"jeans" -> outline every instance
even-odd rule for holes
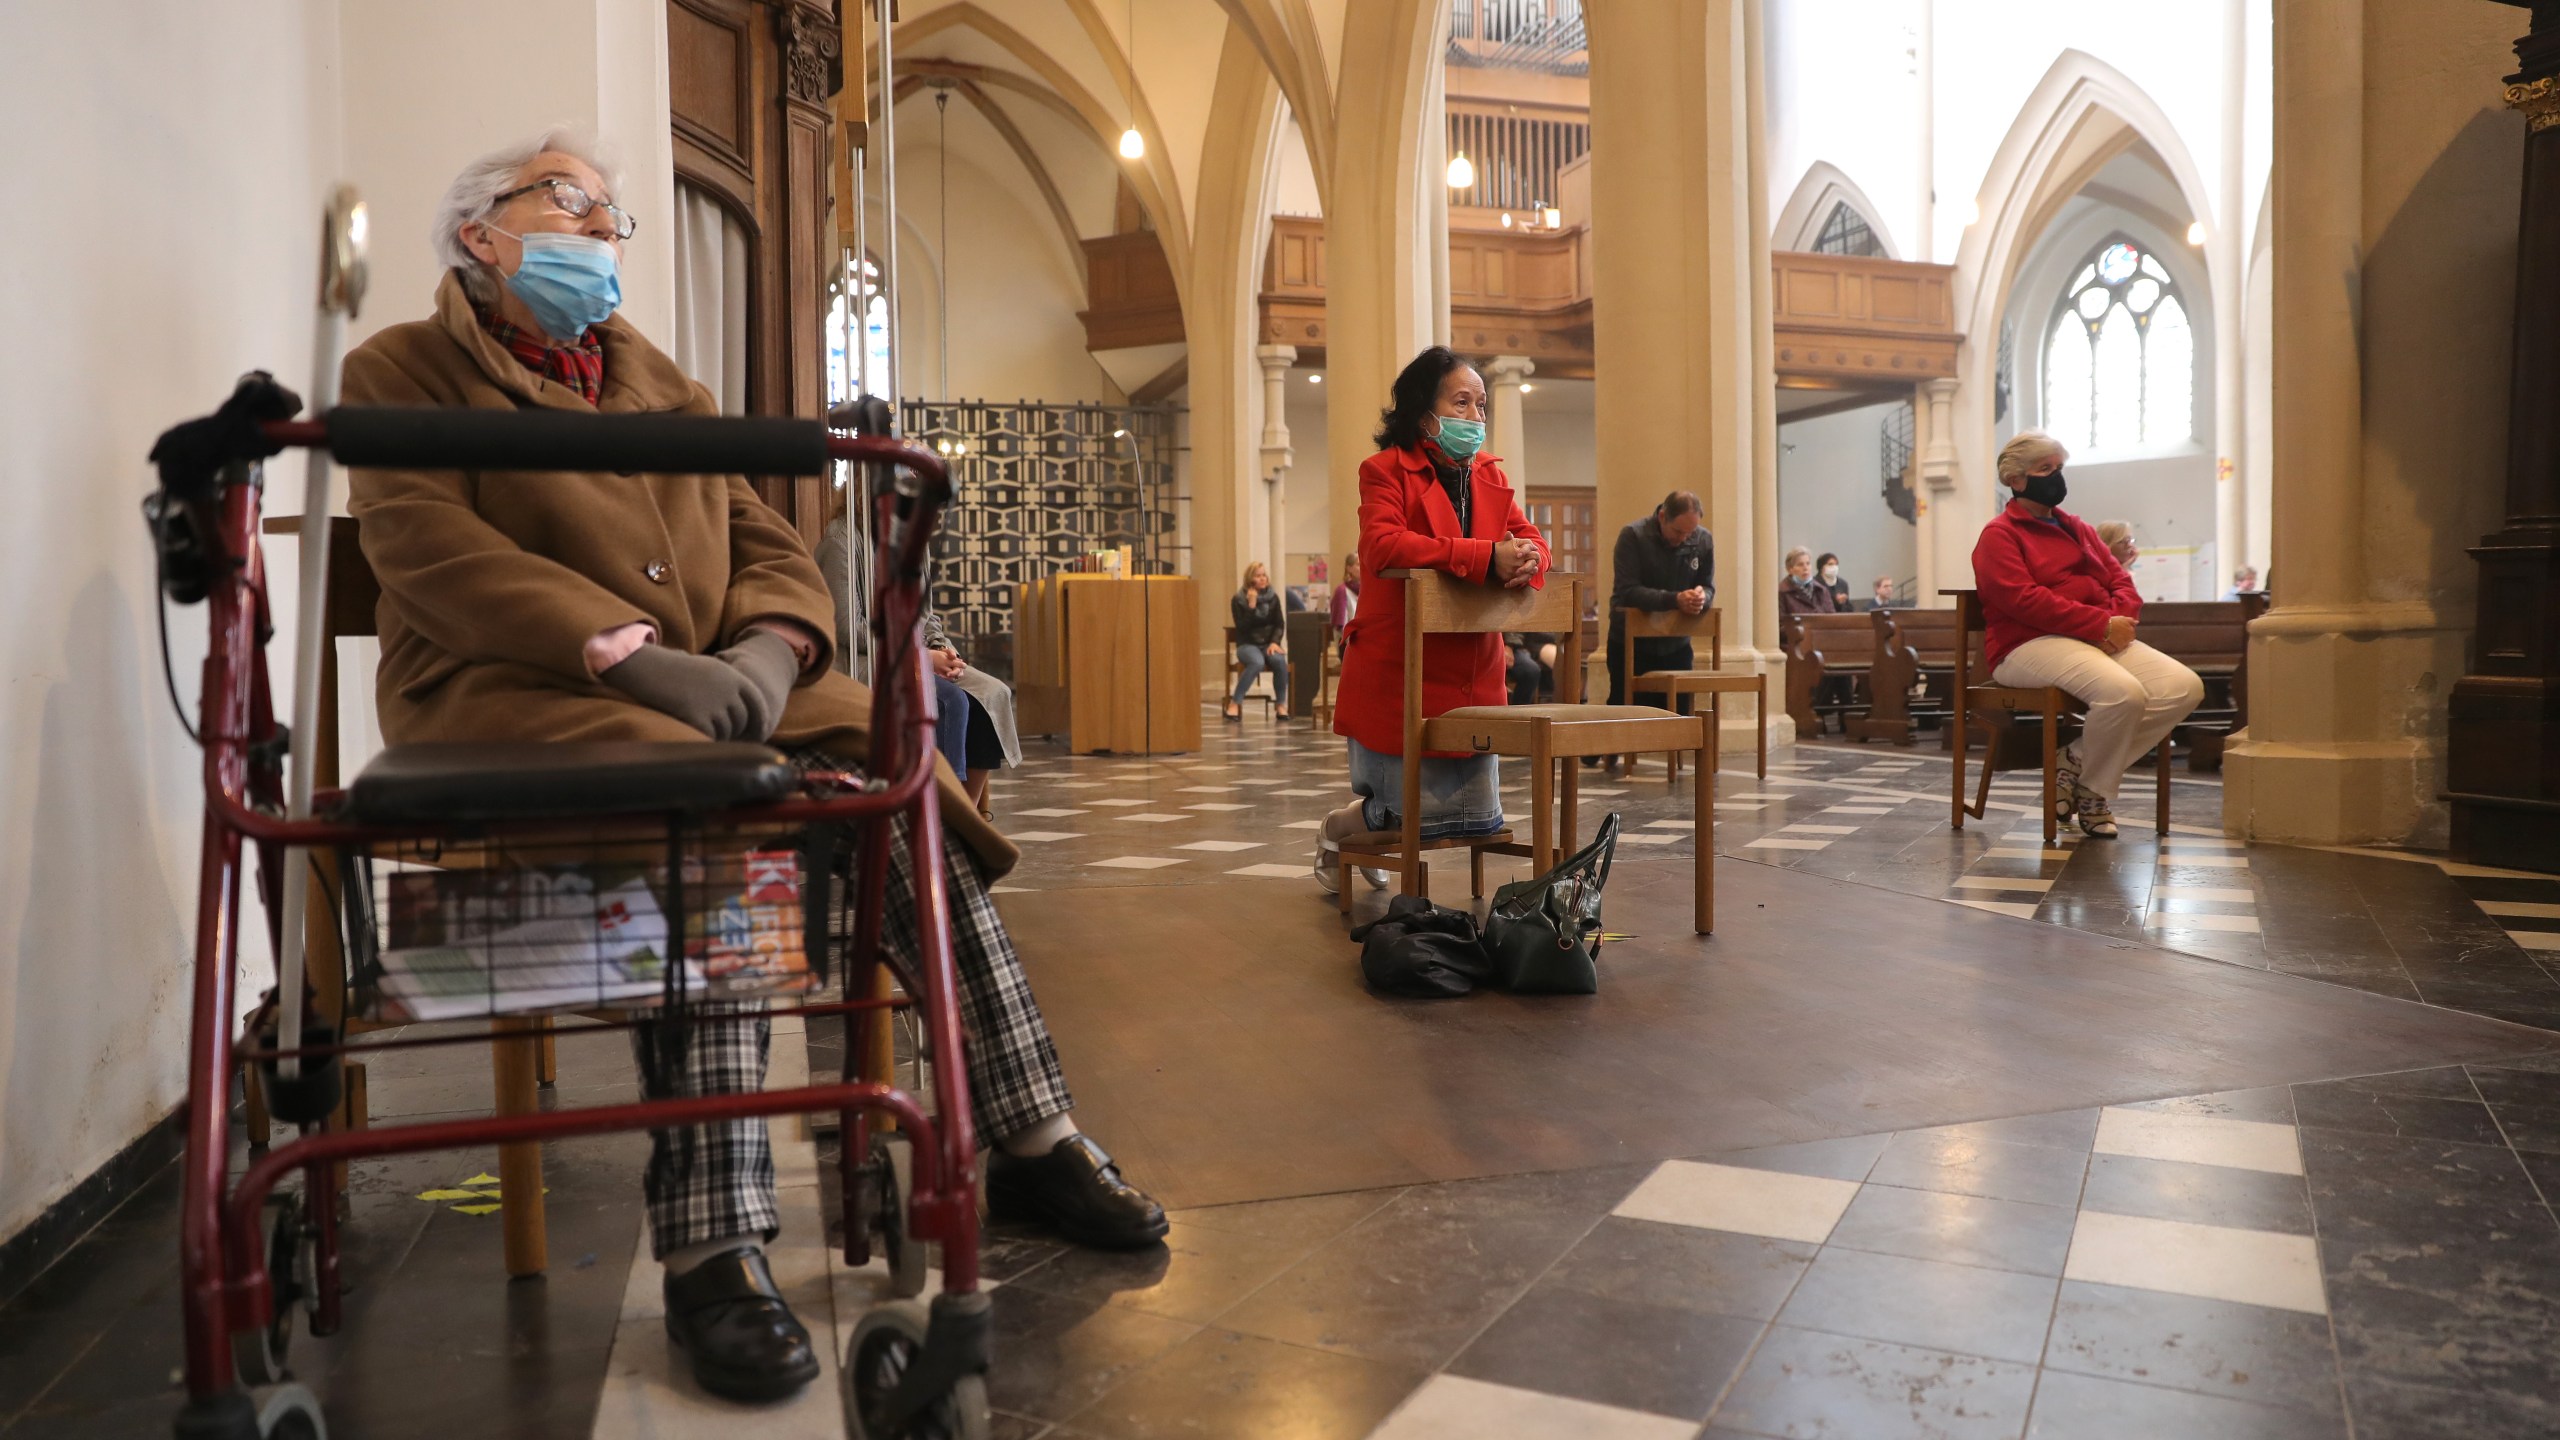
[[[971,701],[966,692],[954,681],[935,674],[933,678],[937,706],[935,747],[953,769],[956,779],[966,782],[970,774],[968,741],[970,730]]]
[[[1281,707],[1287,708],[1289,701],[1289,672],[1285,647],[1268,654],[1262,645],[1239,642],[1236,647],[1236,656],[1240,666],[1237,685],[1232,698],[1240,705],[1266,668],[1274,677],[1275,695]]]
[[[2069,637],[2046,635],[2029,640],[2005,656],[1991,677],[1996,684],[2017,687],[2056,686],[2088,704],[2080,745],[2080,786],[2112,803],[2124,774],[2136,758],[2155,749],[2199,704],[2205,691],[2202,680],[2188,666],[2138,641],[2112,657],[2097,646]]]

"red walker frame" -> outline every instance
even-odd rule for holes
[[[904,982],[912,999],[863,998],[771,1008],[768,1014],[846,1014],[909,1006],[921,1009],[937,1114],[894,1086],[855,1078],[863,1045],[849,1042],[839,1083],[427,1124],[308,1133],[255,1159],[227,1194],[229,1087],[238,1060],[363,1052],[365,1044],[241,1050],[232,1043],[243,843],[257,845],[271,936],[280,931],[280,882],[287,849],[433,837],[459,827],[368,825],[330,818],[346,792],[321,791],[306,822],[284,818],[276,722],[263,643],[270,630],[258,533],[262,480],[253,466],[224,488],[218,514],[221,549],[209,587],[210,641],[200,706],[206,800],[197,929],[180,1247],[188,1404],[180,1433],[221,1433],[245,1413],[231,1349],[232,1334],[268,1325],[275,1313],[260,1212],[270,1192],[290,1171],[303,1170],[316,1251],[313,1332],[329,1334],[341,1318],[332,1166],[349,1159],[799,1113],[833,1112],[841,1116],[847,1263],[862,1264],[871,1239],[851,1219],[874,1111],[888,1114],[911,1137],[913,1183],[906,1233],[941,1244],[942,1293],[924,1349],[932,1351],[950,1316],[959,1354],[916,1366],[965,1374],[984,1369],[984,1296],[979,1292],[976,1151],[942,866],[912,865],[920,955]],[[877,649],[892,664],[875,697],[869,785],[829,795],[822,779],[793,799],[696,818],[720,822],[851,823],[857,837],[853,931],[842,979],[846,997],[877,995],[870,982],[888,961],[879,946],[890,824],[907,815],[916,854],[939,855],[943,831],[933,776],[934,702],[920,632],[925,549],[949,494],[946,466],[932,453],[882,436],[826,436],[828,460],[907,469],[923,483],[880,498],[882,562],[874,634],[909,638]],[[265,422],[270,445],[329,447],[329,420]],[[577,816],[470,825],[477,835],[540,829]]]

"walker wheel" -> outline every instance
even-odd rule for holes
[[[270,1194],[265,1207],[270,1215],[267,1263],[272,1303],[269,1324],[253,1330],[235,1331],[231,1338],[235,1370],[243,1384],[254,1387],[278,1384],[287,1377],[286,1363],[297,1313],[315,1301],[313,1238],[305,1221],[302,1196],[297,1193]]]
[[[928,1324],[925,1308],[908,1300],[871,1309],[857,1325],[845,1358],[846,1413],[851,1440],[986,1440],[991,1433],[992,1417],[983,1375],[959,1376],[950,1389],[900,1426],[891,1427],[883,1418],[886,1402],[922,1353]]]
[[[912,1184],[906,1164],[906,1148],[877,1133],[872,1136],[870,1156],[858,1173],[858,1192],[852,1208],[852,1222],[862,1239],[861,1252],[866,1259],[875,1253],[886,1257],[892,1296],[904,1300],[921,1295],[927,1279],[928,1255],[926,1243],[908,1233]]]
[[[327,1428],[320,1404],[310,1391],[296,1383],[279,1387],[267,1395],[259,1411],[259,1440],[327,1440]]]

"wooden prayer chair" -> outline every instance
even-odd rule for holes
[[[1236,653],[1238,642],[1236,627],[1229,626],[1224,628],[1225,642],[1225,659],[1224,684],[1221,696],[1221,712],[1226,701],[1235,697],[1236,683],[1243,669]],[[1265,702],[1267,716],[1275,715],[1281,687],[1275,673],[1266,670],[1265,675],[1271,679],[1270,693],[1256,696]]]
[[[1721,612],[1713,607],[1693,616],[1676,609],[1662,613],[1622,606],[1627,697],[1632,704],[1649,692],[1664,695],[1664,709],[1679,710],[1678,696],[1707,696],[1710,735],[1720,735],[1720,704],[1724,693],[1754,696],[1758,734],[1756,775],[1766,779],[1768,742],[1767,677],[1761,674],[1726,674],[1721,669]],[[1636,672],[1635,649],[1638,638],[1690,637],[1705,636],[1710,654],[1708,668]],[[1668,777],[1676,782],[1681,756],[1674,750],[1668,760]],[[1628,773],[1633,774],[1635,757],[1629,756]],[[1721,754],[1719,745],[1716,761],[1720,769]]]
[[[1346,838],[1340,844],[1339,906],[1348,912],[1352,869],[1363,863],[1393,862],[1402,869],[1403,893],[1427,898],[1427,850],[1468,848],[1474,895],[1482,895],[1482,857],[1486,852],[1527,857],[1534,873],[1544,873],[1576,844],[1579,758],[1658,751],[1696,750],[1693,926],[1698,934],[1711,933],[1713,924],[1714,733],[1703,718],[1650,707],[1580,704],[1582,581],[1552,572],[1544,589],[1508,589],[1457,579],[1435,569],[1384,572],[1405,584],[1403,772],[1399,832],[1370,832]],[[1462,707],[1428,719],[1422,717],[1422,644],[1429,633],[1486,634],[1506,631],[1547,631],[1565,638],[1556,674],[1560,700],[1554,705]],[[1490,755],[1528,759],[1533,820],[1531,844],[1521,847],[1507,829],[1491,835],[1427,840],[1420,838],[1420,765],[1410,761],[1429,752]]]
[[[2005,722],[2022,715],[2039,715],[2043,844],[2050,849],[2057,838],[2057,765],[2062,721],[2079,715],[2086,706],[2058,687],[2010,687],[1988,682],[1987,667],[1979,667],[1979,639],[1985,628],[1985,617],[1977,590],[1941,590],[1957,600],[1959,641],[1956,647],[1950,746],[1953,755],[1951,828],[1961,831],[1967,817],[1985,818],[1992,775],[2001,768],[2020,769],[2024,766],[2001,764]],[[2156,826],[2161,837],[2168,836],[2170,823],[2171,741],[2164,737],[2156,754]],[[1971,722],[1978,716],[1984,718],[1985,750],[1982,773],[1974,799],[1969,804],[1965,796]],[[1987,676],[1981,684],[1973,681],[1978,668]]]
[[[1328,622],[1323,633],[1322,643],[1318,658],[1318,683],[1310,714],[1319,732],[1329,728],[1333,716],[1335,687],[1340,675],[1340,633]]]

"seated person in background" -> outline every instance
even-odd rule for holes
[[[1781,617],[1836,613],[1840,607],[1833,591],[1818,581],[1813,572],[1813,558],[1807,547],[1797,546],[1786,551],[1785,564],[1786,575],[1777,589]]]
[[[992,770],[1022,763],[1012,690],[1004,681],[966,664],[956,649],[938,612],[928,608],[922,619],[937,695],[936,745],[982,816],[991,817],[988,793]],[[824,531],[815,556],[834,600],[839,648],[838,670],[851,674],[853,657],[869,655],[869,627],[855,624],[845,589],[847,570],[847,526],[840,502],[838,513]],[[929,571],[926,589],[930,595],[932,576]]]
[[[2205,687],[2193,670],[2135,638],[2142,602],[2132,581],[2089,524],[2057,508],[2066,496],[2064,446],[2042,431],[2026,430],[2015,436],[1998,454],[1998,475],[2011,497],[2004,511],[1984,528],[1973,553],[1974,574],[1986,620],[1985,654],[1994,684],[2016,687],[2056,686],[2088,704],[2084,733],[2059,757],[2056,808],[2093,838],[2116,838],[2111,805],[2123,775],[2136,758],[2153,750],[2201,701]]]
[[[1343,578],[1333,589],[1330,610],[1330,627],[1337,637],[1348,629],[1357,611],[1361,581],[1357,552],[1352,552],[1343,558]]]
[[[1247,566],[1240,589],[1231,599],[1231,616],[1239,673],[1236,687],[1225,703],[1224,718],[1241,719],[1241,703],[1266,668],[1273,674],[1277,719],[1289,720],[1290,680],[1285,644],[1285,621],[1279,597],[1272,589],[1268,568],[1258,561]]]
[[[1325,817],[1313,872],[1328,894],[1337,889],[1340,840],[1359,832],[1401,830],[1405,764],[1419,763],[1417,830],[1426,839],[1492,833],[1504,825],[1496,757],[1468,754],[1404,756],[1406,665],[1421,664],[1424,715],[1504,701],[1505,648],[1495,634],[1430,634],[1420,658],[1404,652],[1406,581],[1383,575],[1395,569],[1435,569],[1470,583],[1526,588],[1541,587],[1549,558],[1545,541],[1523,511],[1496,458],[1481,453],[1487,393],[1481,375],[1444,346],[1422,351],[1395,379],[1374,454],[1358,470],[1362,569],[1373,577],[1346,640],[1334,729],[1347,740],[1353,802]],[[1363,867],[1372,886],[1384,887],[1384,872]]]
[[[831,666],[836,650],[827,586],[797,533],[739,474],[650,478],[578,471],[492,476],[461,470],[366,468],[349,472],[350,507],[381,590],[380,726],[389,742],[759,742],[828,771],[857,769],[869,753],[871,694]],[[631,223],[590,143],[558,130],[471,162],[436,207],[432,244],[445,267],[431,318],[388,326],[356,348],[343,364],[344,403],[619,414],[714,415],[712,397],[617,312],[621,248]],[[940,854],[913,856],[905,827],[893,836],[884,945],[912,959],[917,865],[939,866],[947,882],[976,1133],[999,1151],[985,1172],[991,1204],[1047,1219],[1077,1244],[1149,1246],[1168,1230],[1162,1213],[1078,1127],[1054,1046],[988,889],[1019,857],[946,776],[936,782],[946,829]],[[777,1233],[780,1212],[766,1121],[758,1118],[655,1131],[642,1180],[653,1256],[662,1264],[665,1326],[706,1390],[754,1400],[788,1396],[819,1374],[819,1357],[773,1280],[761,1247]],[[652,1098],[755,1092],[764,1086],[769,1022],[755,1006],[699,1009],[671,1065],[652,1022],[632,1032],[644,1090]]]
[[[2129,571],[2131,566],[2139,557],[2140,551],[2128,522],[2121,520],[2100,521],[2095,527],[2095,533],[2119,566]]]
[[[1651,516],[1625,526],[1616,540],[1613,556],[1605,658],[1610,681],[1609,704],[1628,704],[1625,609],[1700,615],[1713,605],[1715,586],[1713,540],[1703,525],[1703,504],[1693,492],[1675,491],[1666,496]],[[1690,668],[1694,662],[1692,642],[1686,635],[1638,637],[1634,658],[1637,673]]]
[[[1879,576],[1875,580],[1871,598],[1866,607],[1870,611],[1890,610],[1896,607],[1898,588],[1897,582],[1890,576]]]
[[[1826,552],[1815,560],[1816,581],[1833,592],[1836,613],[1850,613],[1856,608],[1847,582],[1841,577],[1839,557],[1835,554]]]
[[[1510,654],[1508,677],[1510,704],[1519,705],[1537,704],[1544,687],[1551,684],[1558,651],[1558,636],[1543,632],[1507,633],[1504,638]]]
[[[2258,593],[2260,589],[2260,577],[2253,567],[2244,566],[2234,572],[2232,586],[2221,598],[2225,601],[2237,601],[2242,595]]]

